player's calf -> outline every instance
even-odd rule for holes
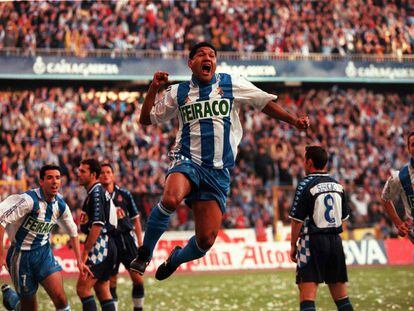
[[[133,286],[132,292],[132,296],[134,311],[141,311],[143,310],[144,298],[145,293],[144,292],[144,284],[142,283],[134,283]]]

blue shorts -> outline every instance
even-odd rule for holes
[[[34,250],[30,250],[26,251],[18,250],[13,246],[9,248],[6,261],[16,291],[20,297],[25,296],[33,296],[37,291],[39,283],[43,281],[45,278],[54,273],[63,270],[55,259],[51,249],[50,244],[47,244]]]
[[[181,159],[172,162],[172,165],[167,173],[167,176],[172,173],[176,173],[176,172],[184,174],[192,183],[192,189],[189,195],[185,199],[186,204],[191,207],[191,201],[206,201],[213,200],[217,201],[222,212],[224,215],[226,208],[226,201],[230,186],[230,174],[228,169],[215,169],[205,168],[194,163],[188,159]]]

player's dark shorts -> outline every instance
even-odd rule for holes
[[[120,264],[122,263],[127,270],[129,270],[131,261],[135,259],[137,255],[137,243],[135,239],[131,234],[131,232],[126,233],[120,233],[112,237],[115,242],[117,249],[117,259],[115,267],[112,273],[112,275],[118,274]]]
[[[90,255],[88,258],[87,264],[92,272],[95,278],[101,281],[106,281],[110,279],[111,273],[114,269],[116,264],[117,258],[117,249],[114,242],[112,238],[109,238],[106,244],[107,250],[102,260],[95,260],[94,257],[92,261]]]
[[[33,250],[21,251],[17,250],[14,246],[10,247],[7,254],[6,262],[16,291],[20,297],[31,296],[37,292],[38,286],[44,279],[54,273],[63,270],[57,261],[56,261],[51,249],[50,244],[45,245]]]
[[[310,261],[302,268],[297,267],[296,276],[296,283],[311,282],[320,283],[324,282],[328,284],[335,283],[343,283],[348,281],[344,250],[343,249],[341,237],[337,234],[310,234]]]
[[[194,163],[188,159],[180,159],[172,162],[172,164],[167,174],[167,176],[172,173],[177,172],[184,174],[193,184],[192,190],[188,196],[185,199],[186,204],[191,207],[191,201],[205,201],[214,200],[218,203],[222,213],[225,213],[227,196],[230,188],[230,174],[228,169],[212,169],[203,167]]]

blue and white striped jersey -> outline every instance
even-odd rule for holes
[[[56,196],[55,200],[49,203],[46,201],[40,188],[29,190],[22,194],[11,195],[0,203],[0,224],[5,228],[12,245],[21,250],[32,250],[49,243],[50,235],[51,230],[58,224],[72,237],[78,236],[77,227],[68,206],[60,195]]]
[[[405,210],[406,218],[413,220],[414,210],[414,159],[411,159],[409,163],[403,167],[400,171],[393,171],[390,176],[385,185],[382,192],[382,198],[386,201],[392,201],[396,202],[401,197]]]
[[[242,137],[242,129],[238,112],[239,108],[243,105],[249,105],[261,110],[267,105],[269,101],[277,99],[277,96],[264,92],[242,77],[221,73],[215,75],[210,83],[201,83],[194,77],[189,81],[173,85],[169,87],[162,98],[157,98],[150,115],[152,125],[169,120],[178,114],[179,122],[179,128],[176,139],[175,145],[172,151],[174,156],[183,156],[204,167],[219,169],[233,167],[236,159],[237,149]]]

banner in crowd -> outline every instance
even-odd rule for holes
[[[184,264],[178,270],[189,272],[206,271],[221,271],[257,269],[295,268],[295,263],[290,260],[290,241],[275,242],[271,241],[257,242],[253,230],[225,230],[221,231],[215,245],[202,259]],[[407,239],[392,239],[384,240],[366,239],[361,241],[349,240],[344,240],[343,244],[347,265],[377,265],[414,264],[414,245]],[[153,259],[147,269],[147,273],[155,273],[156,268],[167,258],[172,248],[176,245],[184,246],[193,233],[188,231],[167,232],[159,242],[155,251]],[[77,273],[76,261],[72,250],[64,246],[54,249],[55,257],[62,266],[63,272],[68,274]],[[121,266],[120,273],[125,273],[125,269]],[[3,269],[0,275],[4,275],[8,272]]]
[[[85,57],[87,58],[48,56],[27,57],[21,56],[0,56],[0,79],[54,79],[99,80],[114,80],[147,81],[151,79],[155,71],[160,70],[168,72],[171,80],[180,81],[189,79],[190,71],[187,65],[187,59],[182,59],[123,57]],[[390,61],[376,62],[353,60],[270,60],[218,60],[217,72],[226,72],[246,76],[250,81],[265,82],[354,82],[397,83],[414,83],[414,63]]]

